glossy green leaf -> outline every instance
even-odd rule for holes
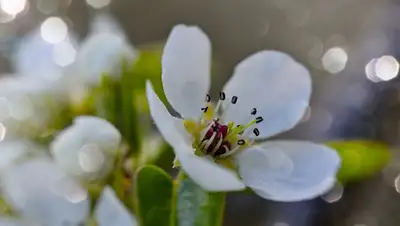
[[[390,153],[388,145],[379,142],[359,140],[354,140],[352,141],[335,141],[327,143],[327,145],[333,148],[337,151],[340,156],[342,160],[342,165],[339,171],[337,176],[338,180],[342,183],[354,182],[368,178],[378,173],[385,167],[388,162],[390,158]]]
[[[168,226],[172,224],[173,218],[173,183],[172,178],[161,169],[155,166],[145,166],[137,170],[135,184],[135,199],[136,213],[141,226]]]
[[[177,195],[176,200],[176,226],[218,226],[222,225],[222,220],[225,203],[225,193],[212,193],[206,192],[202,189],[188,177],[181,175],[179,178],[179,182],[176,186]]]

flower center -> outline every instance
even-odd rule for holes
[[[254,144],[254,139],[250,139],[246,138],[250,130],[256,137],[260,135],[260,131],[256,128],[250,129],[254,125],[262,122],[264,118],[256,116],[257,112],[256,108],[251,109],[249,113],[252,119],[246,125],[237,124],[234,122],[224,122],[223,118],[224,114],[231,104],[236,104],[239,100],[237,96],[232,96],[230,102],[225,109],[220,109],[224,101],[226,101],[226,96],[224,92],[219,95],[219,100],[215,106],[211,103],[211,99],[210,95],[207,95],[206,100],[206,106],[201,109],[203,113],[199,120],[184,120],[185,129],[193,136],[193,147],[197,155],[209,155],[215,158],[223,158],[231,155],[239,151]]]

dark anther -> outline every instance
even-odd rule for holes
[[[211,100],[211,96],[207,94],[206,97],[206,102],[210,102]]]
[[[246,142],[242,139],[241,139],[237,141],[237,144],[240,145],[244,145],[245,143]]]
[[[258,137],[260,134],[259,130],[256,128],[254,128],[253,133]]]
[[[251,115],[256,115],[257,111],[256,107],[255,109],[254,107],[251,111]]]
[[[208,108],[209,107],[205,107],[200,109],[205,113],[207,112]]]
[[[226,98],[226,96],[224,92],[221,92],[220,95],[220,100],[225,100]]]
[[[222,155],[226,153],[226,150],[223,148],[221,148],[217,150],[214,155],[216,157]]]
[[[233,96],[231,100],[232,105],[233,104],[236,104],[238,99],[238,97],[237,96]]]
[[[261,117],[257,117],[256,119],[256,123],[259,123],[263,121],[263,118]]]

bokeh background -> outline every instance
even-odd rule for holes
[[[313,97],[308,113],[296,128],[279,136],[321,142],[342,139],[369,139],[387,142],[393,149],[393,160],[383,172],[369,180],[343,187],[338,186],[326,196],[312,201],[288,204],[270,202],[249,194],[231,194],[228,199],[224,223],[227,226],[257,225],[270,226],[395,226],[400,225],[400,180],[396,180],[400,169],[400,156],[395,150],[400,138],[400,87],[398,78],[399,64],[396,59],[399,55],[400,37],[400,2],[392,0],[335,0],[190,0],[16,0],[8,1],[0,0],[0,73],[10,73],[14,70],[10,63],[16,46],[26,34],[42,25],[42,35],[51,39],[53,33],[66,30],[82,40],[88,33],[90,20],[96,12],[109,12],[117,19],[133,46],[139,46],[163,42],[174,24],[181,23],[199,25],[210,37],[217,64],[216,71],[213,77],[213,92],[217,93],[219,89],[230,76],[235,64],[251,53],[264,49],[275,49],[289,53],[309,69],[313,78]],[[43,26],[49,18],[53,20],[51,26]],[[72,61],[73,55],[62,54]]]

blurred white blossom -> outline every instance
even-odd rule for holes
[[[79,183],[65,173],[54,163],[51,160],[43,158],[37,158],[30,161],[15,166],[9,170],[2,176],[1,185],[4,197],[9,204],[25,218],[35,222],[39,222],[41,226],[53,226],[76,225],[83,222],[88,218],[90,203],[87,192]]]
[[[16,164],[21,163],[35,157],[41,156],[45,156],[45,149],[39,146],[35,143],[31,141],[22,139],[17,139],[15,140],[7,140],[0,143],[0,174],[4,172]]]
[[[30,77],[5,76],[0,79],[0,122],[4,128],[5,136],[6,138],[23,136],[33,137],[44,132],[51,121],[54,112],[64,100],[63,96],[58,95],[57,87],[47,85],[46,83],[41,80]]]
[[[0,216],[0,226],[52,226],[81,225],[89,219],[90,215],[89,211],[90,203],[87,191],[75,180],[67,174],[48,158],[37,158],[14,166],[3,175],[1,182],[1,187],[5,198],[12,208],[21,214],[17,217],[4,217]],[[136,217],[129,212],[129,211],[118,198],[113,190],[110,186],[106,186],[103,191],[94,209],[93,216],[98,226],[107,226],[111,225],[120,226],[134,226],[138,225]]]
[[[104,189],[95,209],[94,214],[98,224],[98,226],[137,226],[138,224],[136,217],[132,215],[126,208],[116,195],[114,190],[108,186],[104,188]]]
[[[117,153],[121,140],[121,136],[118,130],[111,124],[104,119],[91,116],[79,116],[74,120],[73,125],[65,129],[54,139],[50,145],[50,149],[56,162],[67,172],[73,175],[88,179],[97,179],[102,177],[108,173],[112,168],[112,164]]]
[[[119,75],[122,60],[125,59],[129,62],[133,62],[136,56],[136,51],[129,43],[124,33],[112,16],[108,14],[98,13],[93,18],[91,24],[91,30],[86,38],[80,44],[72,31],[69,30],[65,33],[65,26],[62,30],[65,34],[65,38],[59,40],[55,43],[46,41],[43,37],[43,29],[49,26],[42,27],[34,30],[23,38],[20,42],[21,43],[13,59],[13,64],[17,75],[39,77],[44,79],[48,85],[57,86],[59,92],[73,92],[78,85],[84,87],[98,84],[103,73],[107,73],[111,75]],[[45,31],[46,37],[55,33]],[[63,21],[58,17],[59,24]],[[52,28],[57,25],[52,23]],[[62,28],[53,28],[59,30]]]
[[[340,159],[335,151],[323,145],[302,141],[269,141],[256,144],[255,142],[291,129],[301,120],[307,108],[311,94],[311,80],[308,70],[287,54],[276,51],[261,51],[249,56],[237,65],[231,78],[224,87],[215,106],[211,102],[211,98],[207,93],[210,88],[211,45],[207,35],[196,26],[177,25],[173,28],[165,46],[162,58],[162,80],[164,90],[169,103],[183,118],[176,118],[171,115],[155,93],[150,83],[147,84],[147,93],[151,114],[159,130],[169,144],[173,147],[179,164],[187,175],[207,191],[223,191],[242,190],[247,186],[263,198],[279,201],[296,201],[314,198],[326,192],[334,185],[337,171],[340,165]]]
[[[91,25],[91,30],[89,34],[82,43],[77,55],[76,66],[76,72],[84,82],[94,85],[98,84],[103,73],[106,73],[113,76],[118,76],[124,59],[129,63],[135,59],[136,55],[135,49],[130,45],[123,31],[111,15],[107,14],[98,14],[93,19]]]

